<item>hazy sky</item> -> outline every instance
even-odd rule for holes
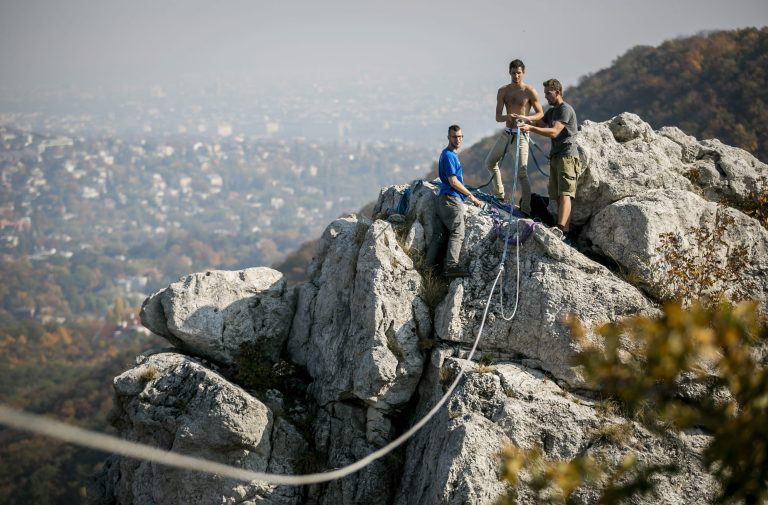
[[[276,84],[289,81],[300,85],[366,76],[384,82],[403,77],[447,88],[472,83],[494,88],[508,80],[507,65],[512,58],[522,58],[528,67],[527,80],[538,85],[544,78],[557,77],[566,85],[575,84],[579,76],[604,68],[629,48],[639,44],[656,45],[665,40],[706,30],[768,25],[768,0],[647,0],[632,2],[588,0],[533,2],[485,0],[444,1],[288,0],[0,0],[0,85],[53,86],[63,83],[166,83],[178,76],[217,76],[223,80],[245,78]]]

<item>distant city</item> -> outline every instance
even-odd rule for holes
[[[448,83],[444,89],[432,89],[426,85],[403,80],[385,86],[371,79],[331,86],[316,84],[306,88],[288,87],[279,89],[262,87],[258,83],[213,81],[208,85],[176,83],[172,86],[152,85],[114,89],[97,88],[86,91],[79,88],[9,90],[0,88],[0,124],[42,134],[117,136],[135,135],[156,136],[190,135],[212,137],[241,136],[321,142],[395,141],[424,148],[439,149],[444,142],[447,125],[460,123],[468,137],[478,140],[492,133],[498,127],[493,121],[495,89],[482,90],[475,86],[465,85],[461,90]]]
[[[492,132],[493,92],[485,103],[471,93],[453,96],[408,83],[385,87],[362,81],[341,87],[314,86],[300,90],[267,90],[244,84],[237,88],[217,82],[202,88],[180,85],[168,88],[158,85],[131,89],[87,91],[63,88],[55,92],[33,89],[0,92],[0,272],[9,284],[0,293],[0,314],[62,323],[85,316],[101,318],[118,297],[135,307],[148,294],[187,273],[214,268],[232,269],[274,264],[303,243],[318,238],[327,225],[339,215],[356,211],[375,200],[381,187],[426,177],[445,142],[447,126],[456,121],[467,131],[468,145]]]

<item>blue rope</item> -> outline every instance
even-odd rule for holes
[[[530,155],[533,159],[537,169],[541,174],[548,178],[549,174],[544,172],[541,168],[540,169],[539,163],[532,151],[529,150]],[[544,155],[544,151],[529,137],[529,144],[531,144],[538,149]],[[547,159],[549,159],[548,156]]]

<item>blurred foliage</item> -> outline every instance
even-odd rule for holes
[[[722,487],[718,502],[756,504],[768,500],[768,371],[760,359],[760,352],[765,352],[768,330],[760,323],[755,302],[747,302],[734,306],[724,302],[714,306],[696,303],[686,310],[678,302],[665,305],[661,317],[636,316],[618,323],[606,324],[597,330],[599,346],[587,339],[585,328],[574,318],[571,322],[571,330],[583,349],[575,359],[591,386],[620,403],[624,412],[660,435],[670,430],[703,429],[711,435],[711,441],[702,456],[703,465],[717,478]],[[509,447],[503,454],[503,478],[513,486],[523,480],[544,503],[569,503],[580,486],[594,483],[600,491],[600,503],[618,503],[640,493],[653,492],[653,474],[675,472],[674,467],[651,467],[638,464],[636,457],[629,453],[615,468],[584,455],[571,461],[545,461],[539,449],[525,451]],[[679,386],[684,375],[710,389],[714,378],[719,394],[710,393],[695,401],[684,398]],[[517,492],[513,487],[502,503],[513,503]]]
[[[639,465],[634,454],[629,453],[616,465],[610,466],[605,461],[586,455],[577,457],[569,461],[560,461],[546,460],[540,447],[525,450],[509,445],[502,450],[502,479],[511,485],[508,493],[497,501],[497,505],[512,505],[520,503],[528,503],[531,497],[527,497],[522,501],[516,486],[522,481],[529,487],[537,504],[561,504],[580,503],[576,498],[579,489],[587,485],[603,485],[597,502],[602,505],[614,505],[631,496],[652,494],[654,490],[651,478],[658,472],[675,470],[674,466],[651,465],[643,467]]]
[[[656,129],[665,126],[677,126],[687,133],[701,139],[716,138],[727,144],[745,149],[764,162],[768,160],[768,131],[760,127],[768,112],[768,27],[716,32],[667,41],[657,47],[639,46],[632,48],[614,62],[611,67],[582,77],[577,85],[565,90],[565,98],[577,110],[580,120],[604,121],[625,111],[636,113]]]

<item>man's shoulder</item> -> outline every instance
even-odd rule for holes
[[[507,83],[499,88],[498,91],[499,94],[514,94],[518,95],[522,93],[529,94],[529,89],[533,90],[533,87],[522,82],[520,87],[515,86],[511,83]]]
[[[552,108],[553,112],[559,116],[568,115],[574,115],[575,111],[571,105],[564,101],[559,105]]]
[[[453,164],[459,164],[459,159],[457,153],[446,146],[441,153],[440,157],[441,159]]]
[[[561,112],[561,116],[569,120],[575,119],[576,118],[576,114],[575,110],[571,105],[566,102],[562,102],[564,103],[561,106],[562,111]]]
[[[537,96],[537,93],[534,86],[530,85],[531,84],[524,83],[523,85],[523,89],[526,93],[527,94],[532,97]]]
[[[441,157],[457,157],[457,155],[455,151],[454,151],[449,147],[445,147],[441,152]]]

